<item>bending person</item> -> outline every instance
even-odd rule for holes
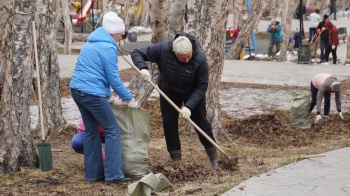
[[[335,101],[338,114],[341,119],[344,119],[342,115],[341,108],[340,92],[341,84],[337,78],[331,75],[326,73],[321,73],[323,74],[318,74],[313,77],[311,83],[311,89],[312,99],[310,105],[310,114],[316,104],[317,114],[316,118],[314,123],[318,123],[322,118],[321,113],[321,105],[323,97],[324,99],[324,114],[323,118],[326,122],[328,119],[330,108],[330,101],[331,93],[335,93]]]

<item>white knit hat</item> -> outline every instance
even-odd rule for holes
[[[113,12],[108,12],[103,16],[102,27],[110,34],[116,34],[125,32],[125,26],[123,20],[119,17],[117,13]]]

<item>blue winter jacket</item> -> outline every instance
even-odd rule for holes
[[[283,38],[282,27],[280,23],[276,23],[274,31],[273,31],[271,26],[272,26],[270,23],[267,29],[267,32],[271,33],[270,34],[270,41],[275,42],[273,43],[277,43],[282,42]]]
[[[71,88],[75,89],[88,94],[100,97],[110,97],[112,94],[110,87],[111,87],[123,101],[129,101],[132,97],[132,95],[124,85],[119,76],[117,64],[118,62],[118,47],[110,34],[105,31],[106,30],[101,27],[92,32],[88,37],[88,42],[83,47],[78,57],[70,85]]]

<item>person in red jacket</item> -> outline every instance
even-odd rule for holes
[[[326,45],[325,54],[325,59],[327,63],[328,61],[330,52],[331,53],[332,53],[333,60],[333,64],[336,64],[337,60],[337,47],[339,44],[338,31],[336,26],[332,24],[329,20],[327,20],[324,25],[327,30],[328,30],[329,34],[329,43],[327,47]]]

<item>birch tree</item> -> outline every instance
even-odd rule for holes
[[[168,13],[167,11],[168,17],[167,16],[168,19],[169,39],[172,38],[178,33],[184,30],[184,20],[186,0],[178,0],[170,3],[169,4]]]
[[[207,110],[207,116],[212,128],[215,138],[218,139],[220,134],[226,138],[224,139],[229,139],[223,129],[221,118],[220,95],[219,90],[224,63],[224,50],[226,35],[227,11],[228,0],[222,0],[212,1],[210,0],[188,0],[188,12],[189,20],[188,24],[189,32],[196,37],[199,45],[206,55],[209,67],[209,80],[208,89],[206,94]]]
[[[0,174],[17,172],[20,167],[35,167],[38,163],[38,157],[33,143],[33,139],[31,134],[30,111],[30,106],[29,99],[32,87],[33,71],[33,49],[32,28],[31,23],[34,19],[34,15],[31,15],[35,9],[35,1],[31,0],[15,0],[11,1],[0,1],[0,33],[0,109]]]
[[[152,43],[156,43],[167,40],[169,35],[168,33],[168,29],[166,9],[167,5],[165,0],[149,0],[150,10],[150,24],[152,31]],[[146,101],[151,94],[154,88],[148,83],[143,81],[143,79],[138,75],[133,78],[128,88],[132,91],[135,98],[140,104],[142,107]],[[152,76],[152,80],[156,85],[158,76],[158,67],[155,63],[151,63],[147,62],[148,68]]]
[[[286,1],[283,1],[284,12],[282,14],[281,22],[282,26],[282,30],[284,34],[283,40],[281,44],[280,53],[278,60],[278,61],[283,62],[286,60],[286,55],[289,41],[289,37],[291,33],[292,22],[292,18],[291,16],[294,10],[293,11],[293,6],[294,2],[285,0]]]
[[[72,24],[69,11],[69,2],[65,0],[63,0],[61,4],[62,12],[63,17],[62,17],[64,24],[64,54],[71,54],[72,46],[73,33]]]
[[[347,48],[346,59],[350,61],[350,32],[349,35],[347,39]]]
[[[37,33],[37,42],[39,61],[39,65],[36,66],[40,73],[41,89],[41,94],[43,106],[43,114],[45,134],[47,137],[52,129],[53,133],[58,135],[65,127],[66,123],[63,117],[61,102],[60,91],[59,64],[58,64],[56,36],[54,36],[55,26],[54,28],[55,21],[51,10],[49,5],[49,1],[41,1],[37,0],[36,5],[37,10],[35,13],[35,21]],[[38,123],[37,130],[40,130],[40,123]],[[37,135],[39,131],[37,131],[32,134]]]
[[[228,60],[233,60],[239,58],[240,53],[244,48],[248,38],[249,38],[251,31],[252,31],[257,20],[260,20],[260,18],[256,17],[260,11],[260,9],[264,9],[261,6],[261,1],[263,0],[255,0],[252,4],[252,8],[246,20],[250,22],[244,22],[243,26],[242,26],[237,38],[234,43],[226,54],[225,58]]]

